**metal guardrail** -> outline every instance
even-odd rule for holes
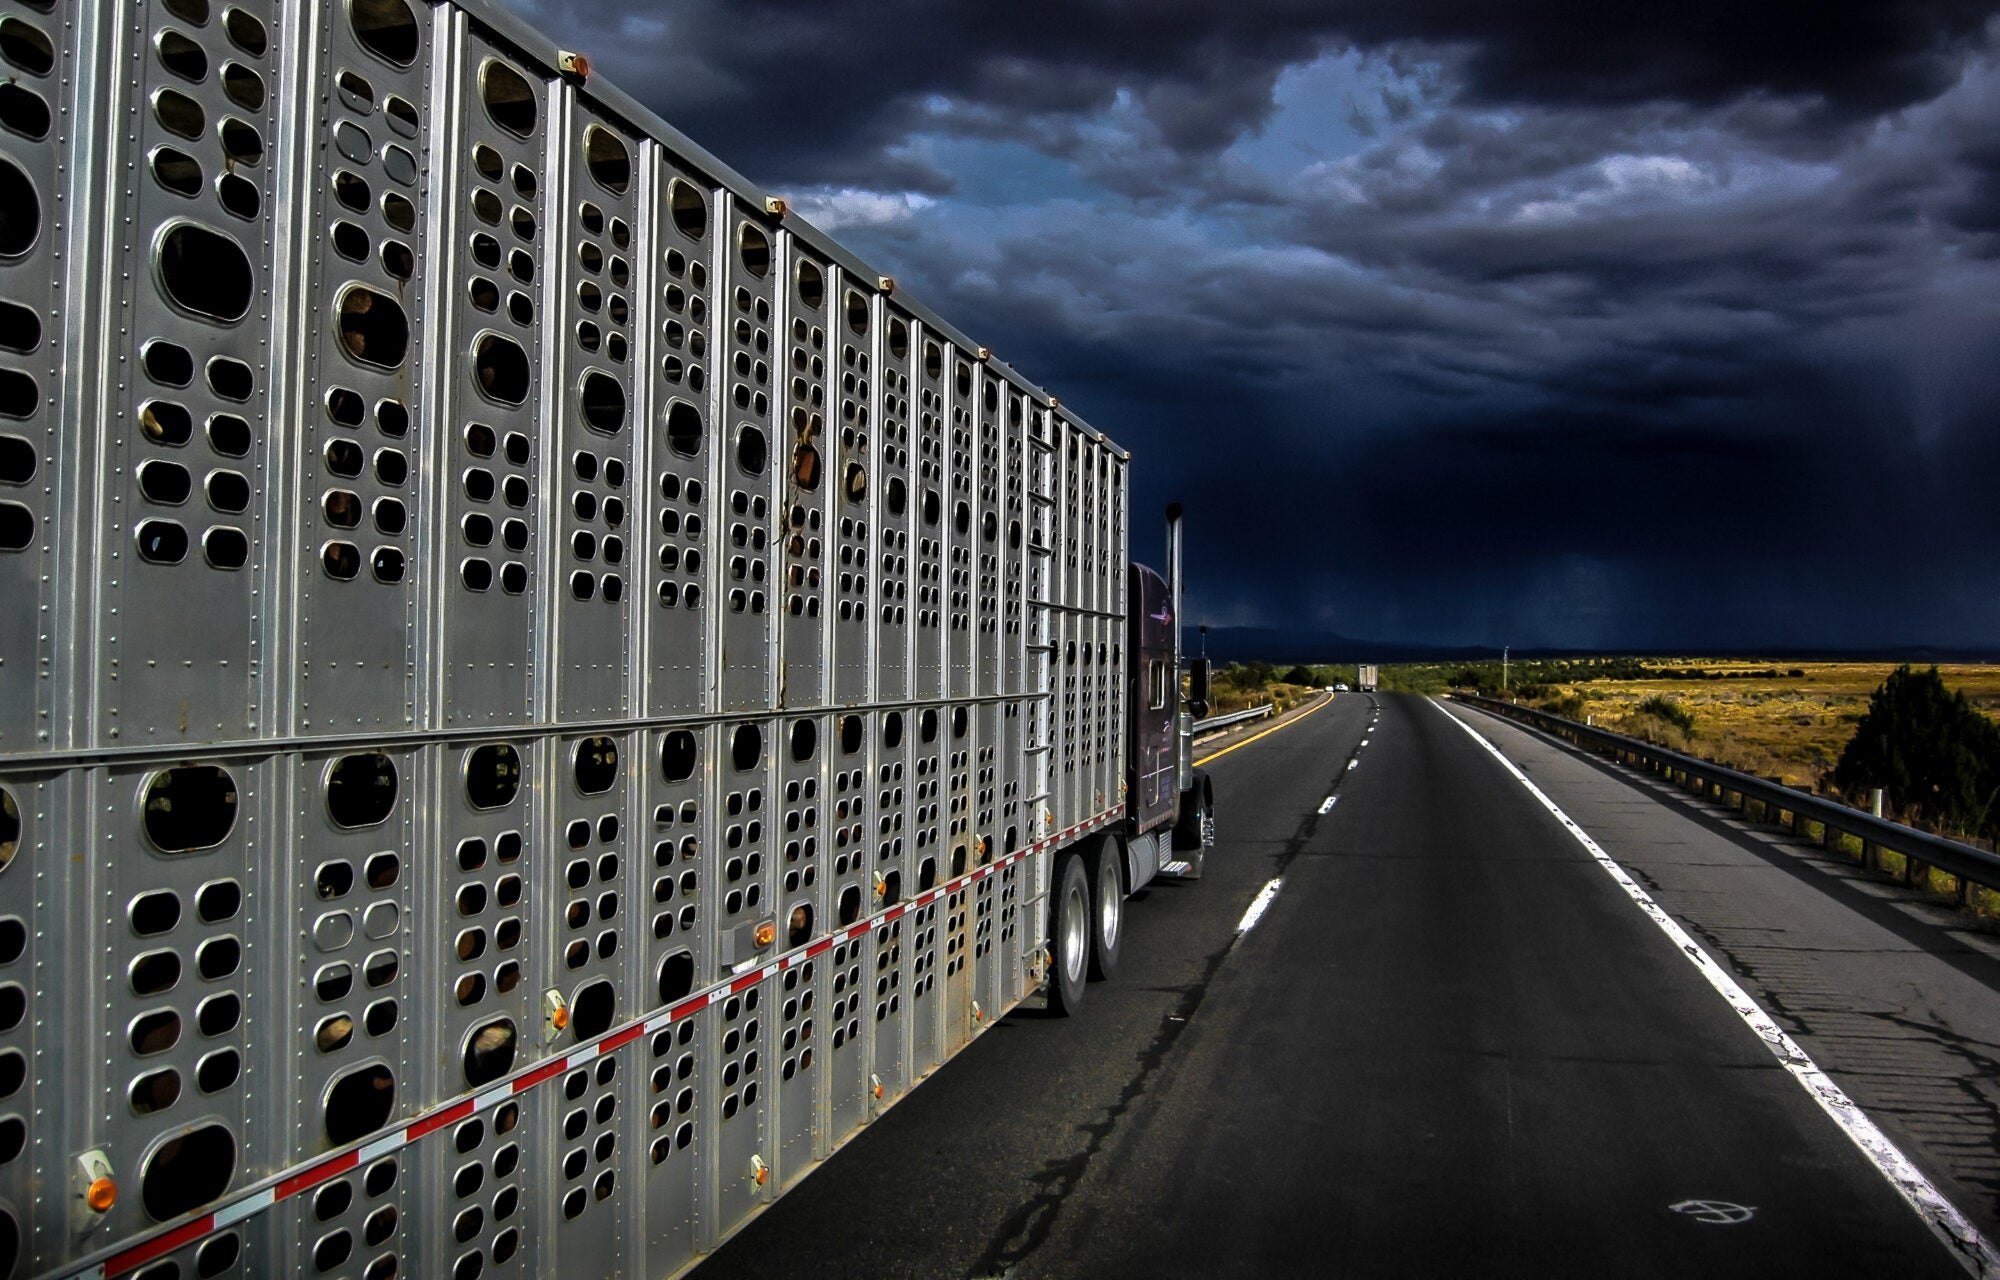
[[[1191,727],[1191,734],[1198,735],[1217,730],[1239,723],[1264,717],[1274,713],[1274,704],[1265,704],[1261,706],[1197,721]]]
[[[1625,763],[1644,767],[1680,785],[1750,814],[1752,805],[1760,807],[1762,819],[1786,827],[1801,839],[1812,839],[1810,827],[1820,827],[1819,844],[1837,850],[1844,836],[1861,841],[1863,862],[1872,869],[1880,869],[1879,852],[1892,852],[1906,859],[1902,879],[1913,885],[1927,880],[1926,869],[1935,868],[1958,879],[1960,901],[1965,901],[1968,884],[2000,888],[2000,855],[1938,836],[1775,782],[1535,709],[1483,697],[1452,695],[1456,701],[1514,719]]]

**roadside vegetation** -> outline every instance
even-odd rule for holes
[[[1884,788],[1886,814],[1943,834],[1992,846],[2000,830],[2000,666],[1956,665],[1921,669],[1882,663],[1814,663],[1803,665],[1692,659],[1578,658],[1512,662],[1476,663],[1427,664],[1382,669],[1384,686],[1432,694],[1453,690],[1504,697],[1749,773],[1868,806],[1873,788]]]
[[[1211,674],[1211,715],[1219,715],[1272,703],[1279,714],[1331,686],[1344,683],[1352,688],[1357,677],[1354,665],[1280,665],[1255,660],[1216,667]]]

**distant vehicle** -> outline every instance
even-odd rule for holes
[[[1373,664],[1363,664],[1358,666],[1358,673],[1357,684],[1360,690],[1366,692],[1373,692],[1377,689],[1378,681],[1378,667]]]
[[[1344,683],[1337,683],[1336,685],[1328,687],[1327,692],[1349,692],[1349,686]]]

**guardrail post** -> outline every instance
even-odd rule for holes
[[[1881,871],[1880,846],[1874,842],[1864,839],[1862,853],[1862,864],[1868,871]],[[1880,787],[1872,789],[1871,800],[1871,815],[1880,819],[1883,815],[1884,791]]]

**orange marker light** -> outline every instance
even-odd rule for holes
[[[566,1029],[569,1023],[569,1012],[566,1007],[559,1007],[551,1014],[551,1023],[557,1031]]]
[[[772,945],[775,939],[775,922],[767,921],[757,925],[753,934],[755,946],[761,949]]]
[[[115,1204],[117,1196],[117,1185],[113,1179],[106,1177],[100,1177],[91,1182],[85,1193],[86,1204],[95,1212],[102,1213],[109,1211]]]

